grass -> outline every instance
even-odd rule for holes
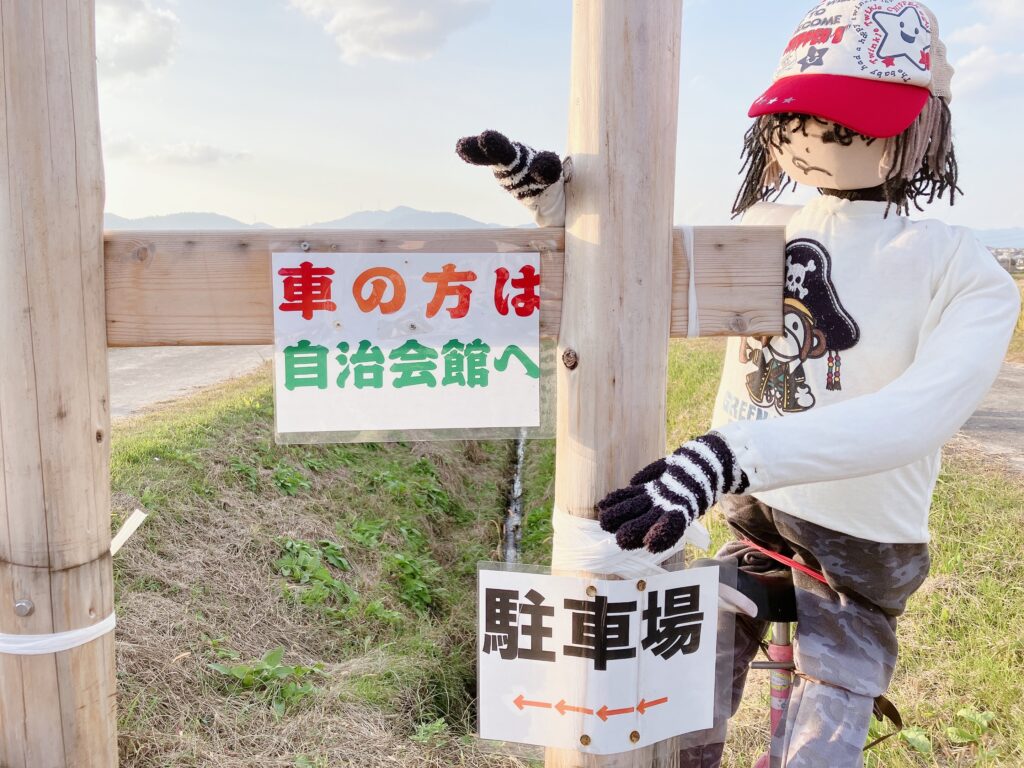
[[[115,427],[111,469],[116,526],[136,507],[145,506],[151,518],[122,551],[115,564],[118,637],[120,756],[124,768],[282,766],[515,766],[513,759],[479,755],[463,740],[472,727],[476,562],[496,557],[512,453],[509,442],[456,442],[429,444],[278,446],[274,443],[270,378],[265,371]]]
[[[1018,682],[1024,677],[1024,637],[1019,622],[1024,613],[1024,556],[1017,545],[1024,522],[1024,479],[1009,475],[955,443],[946,451],[945,465],[937,485],[931,520],[933,536],[931,576],[912,601],[899,627],[901,657],[890,696],[900,709],[909,728],[905,738],[890,740],[869,753],[866,765],[890,768],[959,768],[969,766],[1003,766],[1013,768],[1024,764],[1024,706]],[[668,399],[668,438],[670,448],[707,429],[725,345],[718,341],[674,341],[670,351]],[[551,442],[533,442],[528,447],[525,483],[524,562],[548,563],[550,555],[550,515],[554,473],[554,451]],[[724,764],[728,768],[748,768],[767,744],[768,686],[766,673],[752,673],[744,704],[734,719]],[[721,516],[713,511],[705,520],[716,548],[729,537]],[[1014,341],[1020,351],[1024,320]]]
[[[1012,362],[1024,364],[1024,309],[1022,309],[1021,315],[1018,320],[1015,333],[1011,340],[1008,356],[1008,359]],[[1017,279],[1017,285],[1021,292],[1022,298],[1024,300],[1024,279]]]
[[[504,442],[281,447],[273,444],[271,385],[263,372],[199,396],[180,405],[116,426],[112,459],[116,524],[140,504],[154,514],[116,559],[121,764],[127,768],[293,766],[522,766],[514,758],[480,754],[470,740],[474,691],[475,563],[497,557],[512,447]],[[1024,515],[1024,485],[961,447],[948,449],[933,508],[933,571],[900,624],[902,655],[891,695],[911,728],[871,753],[867,765],[893,768],[1024,765],[1024,709],[1018,683],[1024,673],[1024,637],[1017,626],[1024,611],[1024,559],[1016,547]],[[706,429],[722,360],[722,342],[672,342],[669,371],[668,438],[672,446]],[[523,562],[549,562],[554,471],[554,443],[536,440],[528,444],[524,481]],[[767,740],[768,681],[756,673],[733,726],[725,766],[749,767]],[[729,535],[718,514],[706,519],[716,546]]]

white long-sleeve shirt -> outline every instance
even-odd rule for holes
[[[773,340],[731,339],[713,418],[713,427],[727,439],[751,482],[749,492],[770,506],[821,526],[868,540],[893,543],[928,542],[928,514],[939,469],[941,447],[970,416],[995,380],[1019,313],[1020,296],[1011,278],[968,229],[884,214],[886,203],[822,197],[802,208],[764,204],[749,210],[744,224],[787,224],[786,335]]]

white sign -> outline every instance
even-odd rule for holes
[[[575,750],[600,755],[624,752],[713,726],[717,618],[718,568],[706,567],[653,576],[641,581],[613,581],[542,575],[506,570],[479,570],[479,729],[481,738]]]
[[[537,427],[540,421],[539,254],[430,254],[274,253],[273,258],[275,325],[275,392],[277,433],[377,432],[471,428]]]

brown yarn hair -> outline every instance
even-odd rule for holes
[[[922,211],[922,205],[943,198],[948,190],[950,206],[955,204],[956,193],[963,194],[958,185],[958,168],[953,141],[950,109],[946,100],[932,95],[916,121],[903,133],[888,141],[882,164],[888,171],[884,183],[876,189],[829,193],[853,199],[874,199],[887,202],[886,215],[894,205],[898,213],[909,213],[911,205]],[[806,136],[808,125],[813,122],[828,128],[822,136],[823,143],[837,142],[846,147],[856,140],[872,143],[883,139],[866,136],[843,126],[810,115],[795,113],[768,114],[757,119],[745,135],[742,157],[744,162],[740,173],[744,178],[733,205],[733,215],[738,216],[759,202],[776,200],[790,187],[795,188],[798,184],[785,173],[771,152],[792,141],[790,135],[799,132]]]

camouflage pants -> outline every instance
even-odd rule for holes
[[[775,510],[749,496],[726,496],[722,501],[723,512],[738,539],[721,548],[716,557],[737,559],[742,569],[760,573],[771,572],[781,567],[773,560],[740,542],[744,538],[823,572],[827,585],[794,570],[798,618],[794,651],[797,673],[786,722],[784,768],[859,768],[875,698],[887,691],[897,659],[896,618],[903,613],[907,601],[926,579],[930,563],[927,544],[889,544],[873,542],[838,533]],[[767,623],[741,616],[736,618],[732,712],[738,708],[749,668],[767,628]],[[682,750],[680,768],[718,768],[724,744],[713,744]]]

